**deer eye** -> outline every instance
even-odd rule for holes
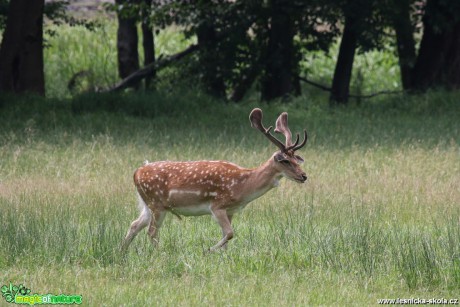
[[[282,160],[280,161],[282,164],[289,165],[290,163],[290,161],[288,160]]]

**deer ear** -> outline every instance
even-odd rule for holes
[[[288,161],[287,157],[282,153],[281,152],[277,153],[274,157],[274,159],[276,162],[287,161]]]
[[[299,164],[304,163],[304,159],[298,155],[294,155],[294,156]]]

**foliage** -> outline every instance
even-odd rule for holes
[[[52,1],[46,1],[44,8],[44,15],[49,23],[57,25],[67,24],[71,26],[83,26],[90,30],[94,30],[98,26],[97,22],[91,20],[81,19],[77,19],[67,13],[66,8],[69,3],[67,0],[56,0]],[[0,30],[3,30],[5,27],[9,9],[10,0],[0,0]],[[46,28],[46,33],[54,36],[55,32]]]
[[[97,21],[88,19],[80,19],[76,18],[69,14],[66,9],[69,3],[67,0],[57,0],[45,3],[44,11],[44,15],[48,21],[52,24],[57,26],[65,24],[71,26],[80,26],[84,27],[90,31],[94,31],[100,25]],[[52,35],[56,32],[48,31],[48,34]]]
[[[45,62],[46,90],[48,97],[69,97],[74,94],[92,90],[108,88],[117,82],[116,67],[116,24],[113,20],[102,23],[95,31],[89,31],[83,27],[71,27],[64,25],[51,28],[58,35],[48,38],[49,47],[44,50]],[[400,88],[399,69],[393,45],[388,44],[383,51],[372,51],[357,55],[355,61],[351,94],[368,93],[384,90]],[[334,43],[327,53],[320,51],[305,51],[300,67],[301,73],[318,82],[330,85],[336,60],[335,56],[338,52],[338,44]],[[194,43],[194,39],[186,39],[180,28],[170,27],[159,32],[156,37],[156,58],[178,52],[186,48],[189,44]],[[188,84],[194,90],[196,81],[193,76],[183,76],[183,70],[192,70],[192,66],[183,61],[162,71],[156,81],[157,88],[173,91],[178,85],[184,87]],[[68,83],[75,74],[82,71],[89,72],[77,80],[77,84],[72,93],[67,87]],[[308,87],[303,91],[308,95],[319,96],[324,95],[314,88]],[[247,95],[246,100],[256,99],[257,94],[253,91]],[[243,66],[239,69],[247,71],[251,66]],[[251,48],[258,49],[255,45]]]
[[[205,26],[211,28],[216,34],[216,39],[210,42],[209,48],[201,48],[199,57],[191,57],[192,62],[187,65],[182,75],[191,75],[193,80],[212,79],[205,77],[212,74],[212,78],[223,78],[229,91],[256,71],[258,76],[263,76],[264,72],[263,66],[267,60],[266,50],[270,32],[270,22],[273,12],[274,1],[196,1],[192,3],[184,1],[174,1],[162,3],[155,3],[151,9],[151,22],[157,30],[164,29],[172,25],[180,25],[187,37],[193,37],[199,32],[201,27]],[[294,32],[300,35],[293,56],[300,58],[300,50],[326,50],[339,30],[335,27],[337,14],[332,14],[327,6],[323,5],[320,1],[314,1],[308,4],[302,1],[281,1],[277,0],[284,13],[288,14],[292,18],[294,25]],[[132,2],[116,5],[108,5],[109,9],[116,11],[123,15],[140,18],[140,12],[147,9],[143,3]],[[330,23],[331,27],[321,29],[320,20]]]
[[[8,12],[9,0],[0,0],[0,31],[3,31],[6,25],[6,23]]]
[[[293,23],[293,30],[296,34],[295,39],[295,49],[292,55],[294,62],[301,62],[313,52],[321,50],[326,53],[338,35],[345,16],[355,19],[354,30],[358,35],[358,47],[362,53],[377,49],[382,50],[391,44],[392,40],[388,38],[391,21],[389,8],[396,5],[387,1],[343,1],[339,0],[319,1],[292,1],[274,0],[272,1],[231,1],[197,1],[192,3],[177,1],[154,4],[151,10],[151,22],[158,31],[173,24],[182,26],[186,35],[190,37],[196,35],[202,25],[207,24],[215,30],[218,38],[209,49],[201,50],[201,56],[189,58],[194,61],[184,66],[182,75],[194,81],[210,74],[215,78],[222,77],[225,81],[228,91],[238,86],[241,81],[249,78],[255,71],[260,80],[264,78],[264,66],[267,61],[277,61],[276,57],[267,57],[267,49],[271,28],[273,10],[281,10],[290,17]],[[144,5],[136,2],[129,2],[123,5],[112,6],[113,10],[137,16],[140,9],[146,9]],[[199,58],[204,58],[209,65],[203,65]],[[300,74],[294,66],[291,74]],[[207,53],[220,55],[213,57]],[[305,67],[308,73],[311,67]]]

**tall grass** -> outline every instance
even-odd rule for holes
[[[204,251],[219,239],[220,229],[210,217],[185,218],[181,221],[169,215],[161,231],[159,248],[154,250],[143,231],[134,241],[127,256],[121,256],[118,249],[130,223],[138,215],[132,180],[133,171],[144,160],[176,160],[217,159],[229,160],[246,167],[257,166],[270,156],[274,149],[262,136],[250,127],[247,116],[255,104],[221,105],[201,96],[184,91],[168,94],[86,95],[70,101],[50,100],[29,97],[4,104],[0,117],[2,128],[0,134],[0,281],[22,283],[35,291],[82,294],[86,303],[107,305],[166,304],[183,305],[196,304],[373,304],[379,298],[394,297],[441,296],[454,298],[460,285],[460,200],[459,113],[455,96],[447,93],[430,93],[424,98],[398,97],[358,108],[329,110],[321,103],[300,98],[289,105],[262,105],[267,123],[274,121],[281,110],[289,111],[292,131],[299,131],[306,126],[309,132],[309,143],[302,152],[309,180],[305,186],[284,180],[280,187],[252,203],[234,219],[236,238],[230,242],[228,251],[205,255]]]
[[[112,19],[102,21],[92,32],[82,26],[71,26],[65,25],[51,26],[54,35],[46,38],[47,46],[44,50],[45,67],[46,93],[48,97],[67,98],[76,93],[91,91],[109,88],[119,81],[118,74],[116,41],[117,21]],[[184,35],[174,27],[170,27],[159,32],[155,39],[155,47],[156,57],[169,55],[185,49],[190,43],[190,39],[185,39]],[[72,78],[79,72],[86,72],[76,79],[75,89],[69,89],[68,85]],[[143,62],[142,40],[139,40],[139,48],[140,66]]]

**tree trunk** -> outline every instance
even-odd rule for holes
[[[460,22],[457,22],[453,27],[450,40],[451,41],[451,45],[446,55],[446,60],[443,69],[443,75],[441,76],[443,79],[439,81],[446,85],[450,89],[460,89]]]
[[[138,42],[138,38],[137,31],[136,22],[135,18],[129,17],[125,17],[118,14],[118,22],[119,24],[117,33],[118,69],[120,78],[123,79],[125,78],[139,69]],[[116,0],[116,4],[121,5],[125,5],[129,4],[129,1],[125,0]]]
[[[407,90],[411,88],[411,72],[415,63],[416,58],[415,41],[413,36],[414,30],[410,17],[410,0],[396,0],[394,3],[397,9],[394,15],[393,24],[396,33],[400,72],[402,85],[404,90]]]
[[[340,104],[347,104],[348,100],[350,84],[355,53],[357,46],[357,36],[354,27],[354,20],[346,16],[344,30],[339,49],[339,53],[334,73],[330,98],[331,105]]]
[[[143,13],[141,26],[142,30],[143,41],[144,61],[144,66],[148,65],[155,62],[155,50],[154,35],[152,27],[148,19],[149,15],[149,10],[144,10]],[[152,76],[145,78],[145,87],[147,88],[150,86],[151,80],[155,78],[157,72],[153,71]],[[144,2],[149,9],[152,4],[152,0],[144,0]]]
[[[268,101],[282,97],[286,97],[291,94],[300,95],[300,84],[298,78],[298,63],[294,46],[294,26],[293,21],[286,9],[286,5],[290,4],[283,0],[273,0],[271,3],[271,21],[268,38],[268,44],[264,58],[264,63],[265,69],[261,84],[261,94],[262,100]]]
[[[8,18],[0,50],[0,91],[17,93],[30,92],[45,95],[44,71],[43,56],[43,18],[44,0],[13,0],[10,2]]]
[[[418,56],[412,72],[412,88],[416,90],[425,90],[432,87],[443,86],[450,88],[460,88],[460,22],[457,16],[460,15],[460,11],[454,11],[444,3],[438,0],[431,0],[427,2],[426,10],[423,20],[424,30]],[[441,26],[438,21],[441,17],[443,21]]]
[[[250,89],[258,75],[260,71],[259,70],[256,65],[254,65],[248,69],[244,75],[243,73],[240,81],[233,89],[232,93],[230,97],[230,100],[234,102],[240,102],[244,97],[247,91]]]
[[[221,70],[222,70],[222,61],[219,50],[217,50],[217,40],[214,26],[207,21],[205,21],[198,27],[197,32],[198,43],[200,50],[200,63],[203,71],[202,80],[201,80],[206,91],[211,95],[217,98],[224,99],[226,98],[226,88]]]

